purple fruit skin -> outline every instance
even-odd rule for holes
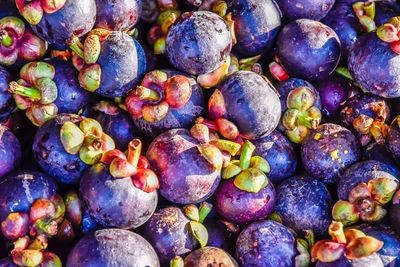
[[[346,100],[350,97],[359,93],[360,89],[352,84],[351,81],[345,79],[337,75],[332,75],[320,83],[318,87],[318,91],[321,98],[321,104],[322,108],[321,111],[324,116],[329,119],[335,121],[339,113],[339,110],[345,100]]]
[[[5,258],[4,258],[0,260],[0,267],[18,267],[18,265],[16,265],[13,263],[11,258],[9,257]]]
[[[276,188],[277,196],[277,201],[275,210],[280,216],[282,218],[283,224],[287,226],[301,234],[306,230],[312,230],[317,236],[321,236],[325,234],[331,222],[331,215],[332,199],[328,190],[322,182],[314,178],[302,176],[295,176],[284,181]]]
[[[395,119],[390,126],[389,129],[386,141],[386,143],[393,156],[398,164],[400,163],[400,128],[398,123],[396,119]]]
[[[399,266],[400,262],[400,237],[395,233],[393,229],[387,226],[382,224],[374,225],[366,224],[363,224],[356,227],[361,230],[368,235],[376,238],[384,243],[383,246],[377,253],[381,259],[385,267],[394,267]]]
[[[106,0],[96,0],[97,14],[96,20],[94,28],[100,28],[107,29],[113,31],[123,31],[131,29],[138,21],[141,15],[142,7],[142,0],[116,0],[112,1]]]
[[[81,37],[92,29],[94,25],[96,17],[96,5],[95,0],[86,0],[82,1],[76,0],[67,0],[64,6],[58,11],[52,14],[44,13],[41,21],[36,25],[32,27],[33,31],[42,39],[50,43],[57,43],[64,44],[66,39],[74,35]]]
[[[367,90],[371,93],[387,98],[391,98],[400,97],[400,56],[392,51],[389,44],[382,41],[377,37],[375,31],[361,35],[355,44],[349,55],[348,64],[349,70],[353,78]]]
[[[191,79],[192,85],[192,94],[189,100],[182,108],[176,109],[170,109],[167,115],[161,121],[153,123],[146,122],[144,119],[133,119],[134,126],[139,129],[141,133],[147,136],[153,137],[153,138],[162,133],[169,130],[179,128],[184,128],[189,129],[194,123],[195,119],[202,115],[204,111],[205,101],[202,89],[193,78],[181,72],[170,70],[162,70],[167,73],[169,78],[175,75],[182,75],[186,76]]]
[[[146,238],[155,249],[163,266],[167,266],[172,258],[176,256],[184,256],[199,247],[199,244],[194,237],[190,234],[188,226],[189,220],[184,214],[180,208],[176,207],[166,207],[155,212],[151,218],[147,222],[144,227],[144,234]]]
[[[254,140],[253,143],[256,147],[255,154],[261,156],[267,160],[270,166],[270,171],[267,175],[270,180],[274,183],[277,183],[283,180],[292,176],[296,170],[298,161],[297,156],[297,152],[294,146],[283,134],[276,130],[274,130],[271,134],[260,139]]]
[[[238,128],[240,133],[244,135],[249,139],[257,139],[270,134],[278,125],[281,113],[281,107],[279,98],[274,88],[259,75],[253,72],[247,71],[238,71],[224,79],[218,86],[223,96],[227,113],[226,118],[234,123]]]
[[[105,227],[111,227],[128,229],[137,228],[146,222],[154,212],[156,208],[158,200],[157,195],[157,191],[147,193],[135,187],[132,182],[130,177],[120,179],[116,179],[111,176],[108,165],[98,163],[88,169],[82,176],[80,183],[80,195],[88,213],[100,224]]]
[[[306,87],[310,89],[313,93],[315,100],[315,101],[314,105],[319,108],[321,108],[321,100],[319,94],[319,93],[314,86],[310,83],[304,80],[296,78],[289,78],[289,79],[280,83],[277,87],[277,89],[279,93],[281,101],[282,112],[286,111],[287,109],[287,99],[290,92],[299,87]]]
[[[349,52],[357,40],[358,36],[363,32],[360,22],[354,14],[352,7],[348,3],[336,3],[332,10],[328,13],[329,14],[320,21],[325,24],[334,30],[337,34],[340,40],[341,44],[341,59],[343,62],[347,62]]]
[[[113,31],[108,37],[106,41],[102,43],[101,52],[97,62],[101,67],[101,80],[100,87],[95,91],[100,95],[111,98],[125,96],[134,88],[139,84],[146,71],[146,58],[144,50],[136,40],[124,32],[117,32]]]
[[[377,161],[371,160],[356,163],[347,169],[340,178],[337,190],[338,190],[338,197],[345,200],[348,199],[349,194],[352,189],[359,184],[363,182],[367,182],[372,179],[381,178],[385,178],[392,179],[398,181],[397,176],[398,172],[394,172],[391,167],[383,163]]]
[[[316,267],[373,267],[384,267],[384,265],[378,254],[375,253],[367,257],[365,257],[353,260],[349,260],[344,257],[342,257],[338,260],[334,262],[328,263],[317,262]]]
[[[235,48],[241,54],[248,56],[254,56],[270,49],[273,45],[276,39],[281,26],[281,16],[279,8],[274,0],[229,0],[228,3],[228,12],[232,12],[232,18],[235,24],[235,34],[237,41]]]
[[[0,67],[0,122],[6,122],[11,114],[15,106],[14,100],[12,94],[8,91],[10,79],[10,75],[6,69],[1,66]]]
[[[336,0],[276,0],[283,14],[284,19],[289,21],[306,18],[304,19],[320,20],[327,15],[333,6]]]
[[[277,55],[281,63],[290,76],[302,78],[306,80],[313,81],[322,80],[328,77],[335,69],[339,63],[341,47],[339,39],[336,33],[329,27],[319,22],[306,19],[299,19],[288,24],[283,28],[278,37],[277,44]]]
[[[240,234],[236,243],[236,258],[242,266],[251,267],[290,267],[294,266],[294,258],[297,254],[296,247],[296,241],[293,235],[288,228],[277,222],[266,220],[264,221],[256,222],[246,227]]]
[[[376,12],[374,20],[377,27],[378,27],[385,23],[391,18],[400,15],[400,10],[399,5],[381,2],[377,2],[376,5]]]
[[[222,62],[228,57],[232,47],[232,38],[228,27],[225,23],[223,19],[214,13],[206,11],[191,12],[183,13],[176,23],[171,26],[166,38],[166,53],[172,65],[179,70],[195,75],[205,74],[214,70],[219,67]]]
[[[276,193],[273,185],[271,182],[264,188],[257,193],[250,193],[242,190],[236,187],[233,182],[233,179],[222,181],[215,195],[216,203],[216,208],[219,214],[226,219],[231,222],[239,224],[246,224],[266,218],[272,213],[275,207],[276,197]]]
[[[16,169],[20,165],[21,161],[21,146],[19,141],[15,135],[4,125],[0,124],[0,178],[6,175]]]
[[[304,141],[301,147],[301,156],[304,168],[309,174],[325,183],[334,183],[338,182],[340,174],[348,167],[359,160],[361,155],[360,146],[357,139],[350,131],[343,127],[335,124],[327,123],[321,125],[308,136]]]
[[[144,266],[155,267],[159,267],[160,264],[156,253],[152,247],[144,238],[137,234],[126,230],[118,229],[103,229],[87,235],[82,238],[75,246],[69,254],[66,264],[67,267],[100,266],[140,267]]]
[[[214,170],[212,166],[206,161],[197,149],[198,141],[191,136],[189,131],[185,129],[174,129],[166,132],[155,138],[151,144],[147,152],[147,157],[153,170],[157,173],[160,184],[160,191],[161,195],[171,202],[181,204],[199,203],[210,197],[215,191],[220,181],[221,176],[220,171]]]
[[[45,172],[61,183],[70,184],[78,184],[81,176],[87,165],[81,161],[78,154],[70,154],[65,151],[60,139],[60,130],[62,125],[57,124],[56,118],[48,121],[37,130],[33,144],[33,151],[36,162],[42,169]]]
[[[55,181],[48,176],[42,173],[34,171],[20,171],[9,174],[5,177],[3,177],[0,183],[0,221],[2,221],[12,212],[28,212],[32,204],[36,199],[43,198],[48,199],[57,193],[58,187]]]
[[[366,160],[375,160],[381,162],[385,164],[392,169],[392,172],[397,175],[393,175],[397,177],[400,176],[400,170],[398,166],[397,166],[394,158],[387,146],[384,144],[372,143],[366,147],[363,153],[363,159]]]

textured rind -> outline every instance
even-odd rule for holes
[[[384,265],[378,254],[375,253],[367,257],[365,257],[353,260],[349,260],[344,257],[343,257],[336,261],[329,263],[327,263],[317,262],[316,267],[373,267],[384,267]]]
[[[252,267],[290,267],[294,266],[294,257],[297,255],[295,238],[288,228],[274,221],[264,220],[266,221],[260,221],[249,225],[240,233],[236,243],[236,257],[241,266]]]
[[[228,12],[232,12],[232,18],[235,24],[235,34],[237,42],[234,48],[240,53],[247,56],[253,56],[269,50],[273,45],[276,39],[281,26],[281,15],[276,3],[272,0],[229,0],[228,3]]]
[[[367,182],[372,179],[381,178],[385,178],[392,179],[398,182],[397,176],[399,173],[394,171],[391,167],[383,163],[377,161],[371,160],[356,163],[349,167],[343,174],[340,178],[337,190],[338,190],[338,198],[346,200],[350,192],[354,187],[363,182]]]
[[[98,266],[119,267],[141,267],[143,266],[156,267],[160,266],[157,255],[152,247],[144,238],[137,234],[126,230],[116,229],[106,229],[102,230],[98,230],[91,234],[84,236],[75,246],[70,253],[66,265],[68,267]]]
[[[337,34],[329,27],[319,22],[306,19],[299,19],[288,24],[283,28],[278,37],[277,44],[277,55],[280,61],[290,76],[302,78],[311,81],[316,81],[325,79],[333,72],[339,63],[341,46]]]
[[[108,0],[96,0],[97,14],[96,20],[94,28],[101,28],[110,30],[115,31],[123,31],[131,29],[137,23],[140,18],[142,9],[142,0],[116,0],[112,1]]]
[[[160,122],[150,123],[141,118],[142,119],[133,119],[134,124],[145,136],[155,137],[160,134],[170,129],[183,128],[189,129],[193,125],[196,118],[202,115],[204,111],[205,101],[202,89],[193,78],[181,72],[170,70],[161,70],[168,74],[168,77],[171,77],[175,75],[184,75],[190,79],[192,84],[192,94],[188,102],[182,107],[178,109],[170,109],[167,115]]]
[[[0,178],[6,175],[18,167],[21,161],[21,145],[18,139],[8,128],[1,124],[0,125]]]
[[[33,153],[36,161],[43,171],[62,183],[71,184],[75,184],[79,183],[80,178],[87,165],[81,161],[78,154],[73,155],[66,152],[60,140],[60,130],[62,125],[58,125],[54,119],[48,121],[37,130],[33,144]]]
[[[222,93],[227,111],[226,118],[234,123],[238,128],[240,133],[244,135],[249,139],[258,139],[271,133],[278,125],[281,113],[281,107],[279,98],[273,87],[269,84],[259,75],[253,72],[247,71],[239,71],[229,76],[218,85],[218,88]]]
[[[58,189],[58,186],[52,178],[42,173],[34,171],[19,171],[10,174],[2,178],[0,184],[0,221],[2,221],[12,212],[28,212],[34,200],[41,198],[48,199],[57,193]]]
[[[298,161],[297,156],[297,152],[294,146],[283,134],[276,130],[274,130],[271,134],[262,138],[252,141],[256,148],[255,154],[261,156],[269,162],[270,168],[270,172],[266,174],[270,180],[274,183],[280,182],[281,181],[292,176],[296,170]]]
[[[80,183],[80,189],[81,197],[90,216],[96,220],[100,224],[105,227],[112,227],[128,229],[137,228],[146,222],[154,212],[158,203],[157,191],[147,193],[139,189],[134,186],[130,177],[118,179],[113,178],[109,171],[109,166],[99,163],[89,168],[82,176]]]
[[[125,96],[129,93],[128,92],[138,85],[146,72],[146,58],[145,53],[142,47],[134,38],[123,32],[112,32],[108,37],[106,41],[102,43],[101,52],[97,62],[101,67],[101,82],[100,86],[95,92],[101,95],[109,98]]]
[[[146,238],[152,245],[156,251],[162,264],[168,265],[171,259],[177,255],[180,256],[184,256],[199,247],[199,245],[195,238],[190,235],[188,225],[189,221],[180,208],[176,207],[166,207],[155,212],[145,225],[144,228],[144,234]]]
[[[205,11],[183,13],[179,20],[170,28],[166,38],[166,53],[172,65],[179,70],[196,75],[204,74],[212,71],[219,67],[222,62],[229,56],[232,45],[232,38],[228,27],[225,23],[223,19],[214,13]]]
[[[283,14],[285,20],[292,20],[304,18],[308,19],[319,20],[326,16],[335,3],[335,0],[276,0]]]
[[[304,141],[301,147],[301,157],[304,168],[309,174],[325,183],[334,183],[338,182],[340,174],[342,174],[346,168],[359,160],[361,155],[360,146],[357,139],[350,131],[343,127],[335,124],[327,123],[321,125],[308,136]]]
[[[219,214],[230,222],[241,224],[245,224],[264,219],[274,211],[276,200],[276,193],[274,187],[270,181],[267,186],[256,193],[250,193],[242,190],[236,187],[233,182],[233,179],[222,181],[215,195],[216,207]]]
[[[305,230],[312,230],[317,236],[321,236],[325,234],[331,222],[331,215],[332,199],[328,190],[323,183],[316,179],[310,177],[300,176],[295,176],[284,181],[276,188],[277,194],[277,201],[275,211],[280,214],[281,217],[284,224],[301,234],[303,234]]]
[[[233,257],[223,250],[218,248],[212,247],[205,247],[196,250],[192,252],[186,257],[184,261],[185,267],[207,267],[214,266],[233,267],[237,267],[239,266]]]
[[[348,64],[349,70],[354,80],[364,87],[367,91],[385,98],[391,98],[400,97],[400,56],[392,51],[389,44],[382,41],[377,37],[375,32],[369,32],[371,33],[366,33],[359,37],[349,55]]]
[[[203,157],[197,149],[198,141],[191,136],[188,130],[180,128],[167,131],[154,139],[147,152],[147,157],[153,170],[157,173],[160,184],[160,192],[163,197],[174,203],[183,204],[198,203],[207,199],[215,192],[220,181],[221,176],[220,171],[214,170],[208,162]]]
[[[1,66],[0,67],[0,123],[2,122],[6,122],[9,117],[14,109],[15,105],[12,95],[9,91],[8,93],[9,83],[11,78],[10,75],[6,69]]]
[[[372,143],[366,147],[363,153],[363,159],[366,160],[375,160],[381,162],[385,164],[392,169],[392,172],[397,178],[400,174],[400,170],[398,166],[396,164],[395,160],[387,146],[383,144]]]
[[[398,164],[400,163],[400,128],[398,124],[396,118],[392,123],[389,128],[388,135],[386,141],[386,143],[390,151]]]
[[[59,11],[50,14],[44,13],[42,19],[38,25],[32,26],[32,28],[37,35],[44,40],[48,41],[50,43],[57,43],[64,44],[65,40],[73,35],[82,36],[91,30],[94,25],[96,17],[96,7],[95,0],[67,0],[64,6]]]

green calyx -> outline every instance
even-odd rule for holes
[[[175,256],[170,262],[170,267],[184,267],[184,262],[183,258],[179,256]]]
[[[153,45],[153,50],[154,54],[159,55],[164,54],[166,50],[166,37],[170,27],[177,19],[181,14],[181,13],[178,9],[170,8],[165,10],[159,14],[156,20],[156,25],[151,28],[149,32],[149,39]]]
[[[374,1],[368,2],[357,2],[353,4],[353,10],[355,14],[359,20],[361,25],[364,29],[365,31],[370,32],[376,30],[376,25],[374,21],[376,6],[375,8],[375,3]]]
[[[199,243],[201,247],[206,247],[208,240],[208,232],[206,228],[203,224],[204,220],[211,211],[212,205],[206,202],[200,204],[199,208],[195,205],[191,204],[183,207],[184,214],[191,220],[188,224],[189,230],[192,235]]]
[[[378,28],[376,32],[378,38],[382,40],[382,41],[390,44],[390,47],[392,51],[398,54],[400,54],[400,16],[398,16],[390,19],[385,23]]]
[[[70,121],[64,122],[60,130],[60,139],[63,146],[66,151],[71,154],[79,154],[80,159],[87,165],[92,165],[100,161],[104,153],[115,148],[114,141],[109,136],[104,133],[100,124],[95,119],[85,118],[80,122],[79,126]]]
[[[269,181],[266,175],[270,170],[270,167],[267,161],[263,158],[259,156],[252,156],[255,150],[255,146],[251,142],[246,140],[242,146],[242,150],[240,156],[240,160],[233,160],[223,169],[222,174],[222,179],[229,179],[234,178],[234,185],[238,188],[244,191],[252,193],[257,193],[268,185]]]

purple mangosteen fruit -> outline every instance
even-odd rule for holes
[[[0,178],[17,169],[21,162],[21,156],[22,152],[20,143],[16,136],[4,125],[0,123]]]
[[[80,193],[87,212],[93,218],[102,226],[129,229],[136,228],[145,223],[151,216],[155,210],[157,205],[157,196],[158,180],[153,171],[149,169],[147,159],[141,156],[142,144],[139,139],[134,139],[129,144],[127,156],[119,150],[112,150],[104,154],[100,162],[90,168],[82,175],[80,183]]]
[[[339,62],[341,54],[341,46],[339,38],[335,32],[331,28],[320,22],[307,19],[299,19],[289,23],[283,28],[278,37],[277,44],[277,55],[278,59],[289,75],[305,79],[311,81],[319,81],[328,77],[335,69]]]
[[[15,104],[13,100],[12,95],[8,90],[11,77],[9,73],[6,69],[1,66],[0,67],[0,122],[4,122],[5,123],[9,118],[15,106]]]
[[[153,267],[159,267],[160,265],[157,255],[153,248],[144,238],[137,234],[126,230],[118,229],[103,229],[87,235],[80,240],[78,242],[69,254],[66,264],[67,267],[86,266],[109,266],[132,267],[146,266]]]
[[[132,29],[139,20],[141,15],[142,7],[142,0],[119,0],[115,1],[101,0],[96,0],[97,14],[96,21],[94,27],[97,28],[101,28],[114,31],[124,31]]]
[[[322,182],[314,178],[302,176],[295,176],[284,181],[276,188],[277,200],[275,210],[279,215],[283,223],[283,224],[301,234],[310,229],[316,236],[322,236],[327,230],[331,221],[331,216],[330,212],[332,204],[332,199],[328,190]]]
[[[284,19],[288,21],[305,18],[306,19],[319,20],[326,16],[333,6],[335,2],[334,0],[297,0],[293,1],[287,0],[276,0],[283,14]]]
[[[381,162],[385,164],[391,168],[394,175],[396,177],[400,176],[400,170],[396,163],[394,158],[391,152],[387,146],[384,144],[372,143],[366,147],[365,148],[363,154],[363,159],[366,160],[375,160]]]
[[[400,161],[400,150],[399,146],[400,142],[400,116],[397,116],[393,121],[390,126],[388,131],[387,138],[386,142],[387,146],[392,154],[392,155],[398,164]]]
[[[305,139],[301,147],[301,156],[304,169],[312,176],[326,183],[334,183],[338,182],[340,176],[344,171],[348,167],[360,159],[361,155],[359,142],[351,132],[345,128],[335,124],[327,123],[319,126]]]
[[[203,93],[201,88],[193,78],[183,73],[171,70],[154,70],[146,74],[140,85],[128,95],[125,101],[127,109],[133,118],[133,122],[137,129],[143,134],[147,136],[154,137],[168,130],[178,128],[190,128],[194,123],[196,118],[202,115],[205,104]]]

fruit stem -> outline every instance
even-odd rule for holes
[[[315,129],[318,125],[318,121],[315,119],[307,115],[308,114],[304,112],[300,112],[298,115],[298,124],[302,125],[310,129]]]
[[[129,143],[128,150],[128,156],[127,158],[128,162],[136,168],[138,164],[139,159],[141,154],[142,146],[142,142],[138,139],[134,139]]]
[[[136,89],[135,93],[137,97],[141,100],[155,101],[159,101],[161,97],[160,96],[155,90],[142,86],[138,86]]]
[[[345,235],[343,229],[343,225],[341,222],[333,221],[332,222],[329,227],[328,231],[330,236],[331,236],[334,241],[339,243],[346,244],[347,243]]]
[[[68,42],[68,43],[72,51],[73,51],[82,59],[84,59],[84,50],[83,52],[84,46],[80,40],[77,36],[72,36]]]
[[[40,100],[41,98],[41,94],[40,90],[35,88],[23,86],[14,81],[9,83],[9,90],[10,92],[21,96],[28,97],[34,100]]]
[[[209,141],[211,142],[209,143],[215,146],[222,151],[227,152],[232,156],[235,156],[239,151],[241,147],[241,145],[235,142],[227,140],[218,139],[216,140]]]
[[[170,262],[170,267],[184,267],[184,262],[182,258],[183,257],[177,256],[175,256]]]
[[[240,156],[240,160],[239,167],[243,170],[248,169],[250,165],[250,161],[253,153],[255,149],[255,147],[250,141],[246,140],[243,145],[242,147],[242,151]]]
[[[211,211],[213,206],[209,203],[207,202],[203,202],[200,204],[199,211],[199,222],[202,223],[203,223],[206,218]]]
[[[8,47],[12,46],[13,42],[14,44],[13,38],[9,35],[7,31],[3,30],[1,30],[0,33],[0,40],[2,45],[8,48]]]

